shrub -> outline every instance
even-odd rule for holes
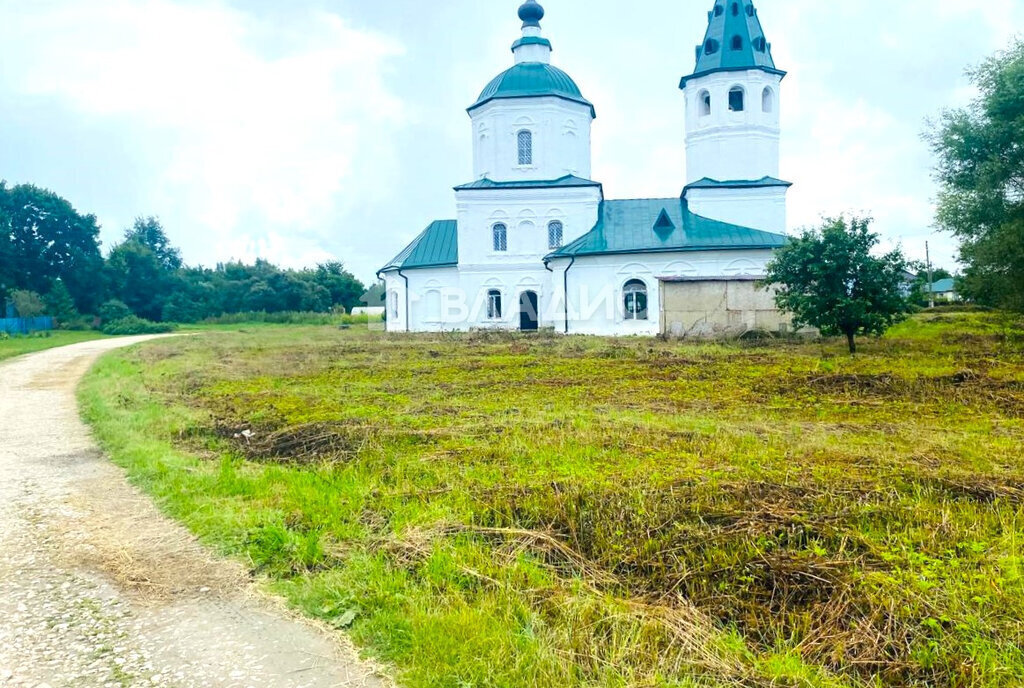
[[[24,290],[16,290],[11,293],[11,300],[20,318],[34,318],[44,315],[46,311],[46,306],[41,296],[35,292]]]
[[[69,331],[87,331],[96,329],[98,323],[97,319],[93,316],[82,315],[59,323],[59,329]]]
[[[105,334],[112,335],[134,335],[157,334],[170,332],[175,329],[173,325],[162,323],[157,323],[139,318],[133,315],[121,319],[109,321],[104,321],[101,327],[101,331]]]
[[[108,301],[101,306],[99,310],[99,316],[104,325],[129,318],[135,316],[131,309],[123,302],[117,299]]]

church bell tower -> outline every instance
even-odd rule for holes
[[[785,197],[789,184],[779,179],[781,86],[786,73],[777,68],[752,0],[717,0],[708,15],[708,27],[703,41],[696,49],[696,65],[693,73],[682,78],[680,86],[685,95],[687,182],[685,197],[693,212],[724,221],[776,232],[785,231]]]

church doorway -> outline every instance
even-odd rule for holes
[[[532,291],[523,291],[520,297],[520,330],[525,332],[532,331],[538,331],[539,327],[539,303],[537,293]]]

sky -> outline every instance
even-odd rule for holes
[[[294,268],[338,259],[365,281],[433,220],[454,217],[454,186],[472,180],[470,122],[465,110],[495,75],[512,65],[511,44],[521,33],[514,0],[0,0],[0,179],[50,188],[100,220],[105,250],[116,242],[136,216],[157,216],[190,265],[263,258]],[[944,108],[967,105],[974,95],[964,71],[1024,33],[1024,0],[855,0],[760,0],[756,4],[778,68],[788,71],[781,96],[783,136],[782,176],[794,183],[789,199],[790,232],[843,212],[870,214],[887,247],[900,245],[911,258],[923,259],[926,240],[937,265],[955,268],[956,242],[934,229],[934,159],[922,135]],[[554,46],[553,63],[568,72],[598,109],[593,136],[593,174],[609,198],[678,196],[684,182],[683,99],[678,79],[691,72],[714,0],[540,0],[548,12],[542,27]]]

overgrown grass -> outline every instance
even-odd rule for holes
[[[35,333],[28,335],[12,335],[5,337],[0,333],[0,360],[57,347],[88,341],[106,337],[102,334],[94,331],[57,331]]]
[[[383,318],[364,315],[306,312],[247,312],[241,313],[226,314],[206,319],[202,324],[207,325],[248,325],[257,324],[300,325],[366,325],[370,323],[383,323]]]
[[[173,515],[213,547],[248,560],[252,570],[305,612],[346,629],[370,653],[393,664],[406,686],[1017,686],[1024,675],[1024,451],[1024,330],[1018,322],[991,313],[918,316],[851,358],[835,343],[696,344],[492,334],[391,337],[361,330],[276,328],[162,341],[103,359],[81,388],[84,412],[115,459]]]

